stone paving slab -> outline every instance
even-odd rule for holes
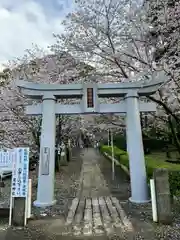
[[[101,236],[105,237],[109,237],[115,235],[121,238],[119,239],[124,239],[125,235],[134,231],[132,224],[129,220],[124,211],[118,199],[114,197],[99,197],[95,198],[87,198],[83,200],[76,198],[72,201],[72,204],[69,210],[68,215],[64,224],[63,231],[60,225],[55,225],[57,226],[52,225],[49,227],[49,231],[53,231],[54,235],[59,235],[72,237],[79,237],[83,238],[90,237],[101,237]]]
[[[81,157],[83,162],[81,172],[80,179],[81,185],[81,189],[79,189],[79,193],[77,195],[81,198],[86,198],[90,197],[91,198],[101,196],[108,196],[110,195],[110,191],[108,187],[108,185],[101,171],[98,160],[99,160],[99,156],[96,151],[92,148],[88,149],[84,149],[82,152]]]

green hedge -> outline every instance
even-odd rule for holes
[[[160,150],[164,148],[168,143],[167,142],[163,140],[159,140],[154,138],[155,139],[145,139],[144,137],[143,142],[143,144],[145,149],[147,148],[151,150]],[[119,148],[125,150],[126,150],[126,137],[125,137],[121,135],[118,135],[114,136],[114,145],[115,145]]]
[[[180,164],[176,164],[160,161],[158,161],[158,159],[150,157],[151,156],[146,156],[145,159],[147,176],[148,182],[152,178],[154,169],[159,168],[165,168],[169,170],[170,189],[172,195],[178,196],[180,192]],[[115,157],[118,161],[129,169],[129,160],[127,152],[118,148],[115,145],[114,149],[114,153]],[[109,147],[105,145],[104,145],[100,147],[100,151],[108,153],[110,156],[111,154],[111,147]]]

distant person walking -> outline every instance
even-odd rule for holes
[[[89,147],[87,136],[84,140],[84,147],[87,148]]]

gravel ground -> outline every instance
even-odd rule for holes
[[[161,225],[163,226],[157,226],[156,224],[156,230],[155,232],[157,239],[166,239],[164,240],[171,239],[180,239],[180,202],[178,202],[176,201],[173,206],[172,213],[173,211],[173,222],[172,226],[167,226]]]

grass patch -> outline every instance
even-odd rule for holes
[[[159,159],[157,160],[165,162],[167,160],[178,161],[179,157],[179,155],[177,151],[172,151],[168,154],[170,154],[170,158],[167,157],[166,152],[162,152],[162,151],[160,152],[153,152],[148,155],[149,156],[152,158]],[[179,159],[179,163],[180,165],[180,161]]]
[[[147,177],[148,183],[153,176],[154,169],[159,168],[165,168],[169,170],[169,177],[171,194],[176,196],[180,195],[180,164],[165,162],[166,158],[160,158],[156,152],[156,155],[151,155],[145,156],[145,163],[146,167]],[[114,154],[116,159],[123,165],[128,169],[129,169],[129,160],[128,153],[125,151],[120,149],[115,146],[114,149]],[[110,146],[109,146],[104,145],[100,147],[100,151],[108,153],[110,156],[112,151]]]

